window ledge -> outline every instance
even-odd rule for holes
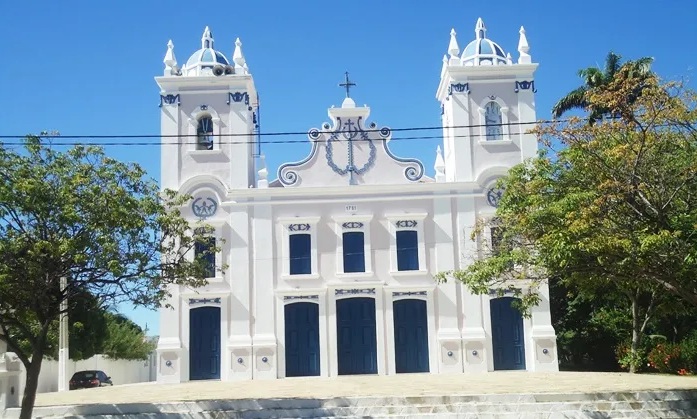
[[[223,160],[227,158],[223,150],[219,149],[215,149],[213,150],[189,150],[187,154],[188,154],[194,159],[198,161],[213,160]]]
[[[282,274],[281,277],[282,280],[306,280],[319,279],[320,275],[316,273],[314,274],[293,274],[295,275],[287,274]]]
[[[501,146],[510,145],[514,142],[510,139],[504,139],[502,140],[479,140],[478,143],[483,146]]]
[[[224,277],[222,276],[217,276],[213,277],[205,278],[208,283],[219,283],[224,281]]]
[[[371,272],[353,272],[349,273],[341,272],[337,272],[335,275],[336,278],[341,279],[372,279],[375,273]]]
[[[407,270],[403,271],[391,271],[389,272],[391,276],[396,277],[406,277],[423,276],[428,274],[428,271],[424,270]]]

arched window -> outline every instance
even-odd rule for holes
[[[203,116],[198,120],[197,135],[197,150],[213,150],[213,122],[211,116]]]
[[[502,114],[500,105],[496,102],[492,101],[486,105],[485,110],[486,139],[487,141],[498,140],[502,140],[503,136]]]

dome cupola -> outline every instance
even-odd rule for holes
[[[486,30],[483,21],[480,17],[477,21],[475,29],[476,39],[471,42],[465,47],[461,57],[462,65],[467,66],[492,65],[504,65],[509,64],[509,59],[501,47],[495,42],[486,37]]]

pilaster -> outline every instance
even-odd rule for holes
[[[277,350],[277,342],[274,324],[275,313],[274,276],[274,248],[271,204],[254,206],[254,217],[252,222],[253,270],[253,288],[254,332],[253,337],[254,367],[253,378],[277,378],[278,361]]]

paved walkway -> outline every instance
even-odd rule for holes
[[[144,403],[202,400],[280,398],[316,398],[374,396],[413,396],[524,393],[564,393],[623,392],[661,390],[697,389],[697,377],[616,373],[561,372],[557,373],[495,372],[482,374],[455,374],[451,375],[405,374],[386,376],[347,376],[331,378],[290,378],[278,380],[259,380],[240,382],[200,381],[178,384],[143,383],[57,393],[46,393],[37,395],[37,406],[89,404]]]

